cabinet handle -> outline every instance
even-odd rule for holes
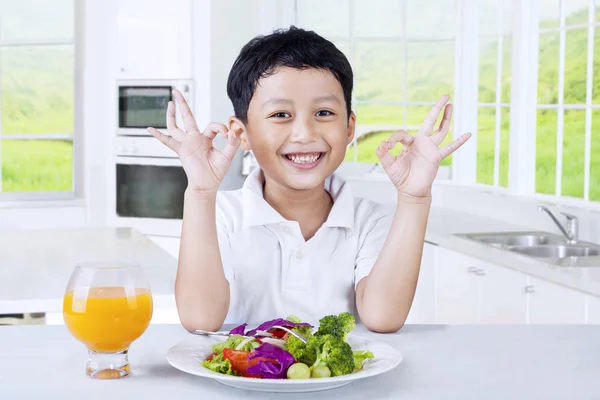
[[[531,293],[535,292],[535,287],[532,285],[529,285],[525,286],[525,290],[524,288],[525,293]]]
[[[477,267],[472,266],[468,268],[468,272],[471,273],[477,273],[478,269]]]

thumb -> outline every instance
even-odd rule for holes
[[[226,131],[227,143],[221,152],[231,163],[240,145],[240,141],[232,130]]]

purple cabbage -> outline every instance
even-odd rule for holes
[[[266,331],[276,325],[291,329],[292,328],[301,326],[308,327],[312,328],[313,326],[307,323],[295,323],[288,320],[279,318],[273,320],[267,321],[260,325],[256,328],[247,332],[246,336],[255,336],[259,330],[262,331]],[[236,328],[237,329],[240,327]]]
[[[275,363],[262,360],[247,369],[247,373],[259,376],[260,378],[273,379],[285,379],[289,367],[296,362],[295,361],[294,357],[288,352],[276,346],[264,342],[262,345],[252,351],[247,359],[250,361],[257,358],[263,358],[275,361]]]
[[[235,335],[233,334],[245,336],[244,335],[245,331],[245,329],[247,325],[246,323],[243,324],[233,329],[228,333],[232,335]]]

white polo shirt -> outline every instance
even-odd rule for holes
[[[393,208],[361,198],[354,198],[348,183],[334,173],[326,179],[325,188],[332,197],[334,204],[326,221],[313,237],[304,241],[298,222],[286,220],[264,200],[263,191],[264,177],[260,169],[256,168],[250,173],[241,189],[232,191],[219,191],[217,199],[217,227],[219,243],[225,274],[230,284],[231,300],[226,323],[246,322],[256,324],[279,317],[284,318],[292,314],[315,325],[322,316],[349,311],[358,318],[355,303],[355,288],[359,281],[369,274],[385,241],[393,216]]]

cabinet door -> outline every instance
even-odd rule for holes
[[[437,254],[437,246],[425,242],[422,258],[417,286],[411,309],[406,321],[407,324],[431,324],[435,323],[435,273]]]
[[[586,323],[591,324],[600,324],[600,297],[590,295],[586,295],[587,307]]]
[[[192,66],[191,57],[192,51],[191,36],[192,38],[191,19],[192,5],[190,0],[151,1],[145,0],[120,0],[118,4],[117,33],[117,51],[118,75],[119,79],[190,79]]]
[[[459,253],[443,248],[438,248],[437,275],[436,273],[437,287],[437,298],[436,307],[437,313],[436,322],[444,324],[477,324],[478,278],[475,274],[476,267],[470,264],[471,258],[463,254]]]
[[[527,294],[526,290],[527,282],[527,275],[514,271],[504,267],[481,262],[481,268],[477,273],[479,280],[480,288],[479,311],[479,323],[484,324],[527,324]]]
[[[585,321],[585,294],[538,278],[529,277],[529,282],[531,290],[529,297],[529,323],[534,324],[583,324]]]

